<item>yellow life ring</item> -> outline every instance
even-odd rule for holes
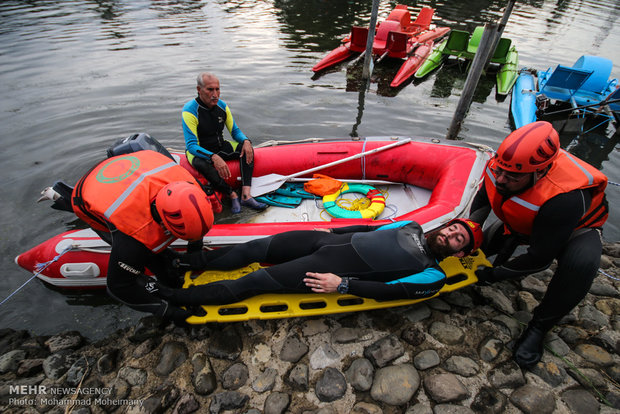
[[[337,218],[369,218],[373,219],[383,212],[385,205],[385,197],[380,191],[368,185],[360,184],[354,184],[344,183],[338,191],[334,193],[323,196],[323,206],[330,215]],[[337,205],[336,201],[339,196],[345,193],[361,193],[371,200],[370,206],[361,210],[347,210]]]

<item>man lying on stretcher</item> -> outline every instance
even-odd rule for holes
[[[190,270],[233,270],[255,262],[270,263],[270,267],[260,269],[235,280],[223,280],[184,289],[174,289],[161,285],[154,293],[174,305],[218,305],[234,303],[256,295],[268,293],[322,293],[341,292],[378,300],[415,299],[433,296],[442,288],[447,279],[438,262],[449,256],[463,257],[477,250],[482,243],[482,230],[478,224],[468,219],[454,219],[442,228],[425,235],[420,225],[411,221],[397,222],[382,226],[361,225],[330,229],[318,229],[314,231],[291,231],[224,248],[181,255],[175,260],[176,266]]]

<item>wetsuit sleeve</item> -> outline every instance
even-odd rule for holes
[[[446,277],[443,272],[435,268],[429,268],[424,271],[410,276],[386,283],[373,281],[367,281],[354,279],[349,281],[349,293],[357,296],[381,300],[412,299],[426,298],[435,295],[445,285]]]
[[[232,138],[236,141],[240,143],[248,139],[243,133],[234,120],[232,113],[228,105],[224,104],[226,113],[226,122],[225,124]]]
[[[575,190],[568,193],[557,195],[542,205],[534,221],[529,246],[526,253],[513,258],[502,265],[494,268],[493,277],[499,280],[506,279],[539,272],[547,268],[565,245],[576,228],[580,219],[590,206],[592,196],[588,190]]]
[[[197,157],[210,159],[210,158],[213,153],[200,146],[198,142],[198,104],[195,99],[186,104],[183,108],[182,113],[182,127],[185,141],[186,149],[189,153]]]
[[[491,205],[486,191],[486,187],[483,185],[476,194],[472,203],[470,211],[469,219],[477,223],[481,224],[485,222],[487,218],[491,211]]]
[[[331,229],[332,233],[337,234],[342,234],[358,232],[367,232],[375,230],[378,226],[362,225],[353,225],[351,226],[341,227],[337,228],[333,228]]]
[[[395,228],[403,227],[413,222],[411,221],[396,221],[390,224],[382,225],[356,225],[344,227],[337,228],[333,228],[332,232],[336,234],[340,234],[356,232],[366,232],[378,230],[383,230]]]

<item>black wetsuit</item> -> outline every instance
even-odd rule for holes
[[[181,287],[181,280],[177,275],[179,274],[170,266],[171,258],[166,256],[166,252],[155,254],[143,244],[131,237],[117,230],[112,230],[111,235],[111,251],[108,265],[107,278],[107,291],[112,297],[136,310],[153,313],[158,316],[163,316],[180,322],[190,314],[170,305],[154,293],[154,278],[143,275],[147,269],[156,276],[159,283],[172,288]],[[136,270],[142,274],[135,274]]]
[[[587,294],[598,270],[602,249],[600,229],[590,228],[575,229],[591,203],[591,195],[589,190],[576,190],[555,196],[542,205],[534,221],[531,236],[504,235],[503,223],[497,221],[485,230],[485,240],[482,249],[488,257],[497,254],[491,279],[497,281],[528,275],[549,268],[555,258],[558,262],[558,266],[549,284],[544,297],[534,312],[533,319],[542,329],[548,330],[573,309]],[[483,223],[492,209],[484,185],[473,201],[470,218],[479,223]],[[527,252],[518,256],[510,258],[519,244],[528,245]]]
[[[224,270],[235,269],[254,262],[268,263],[273,265],[251,273],[237,280],[225,280],[186,289],[180,289],[169,292],[167,297],[174,303],[188,305],[232,303],[261,293],[312,293],[303,281],[307,272],[334,273],[342,277],[351,277],[348,292],[354,295],[382,300],[422,298],[431,296],[438,292],[445,283],[446,277],[429,249],[421,227],[415,222],[402,222],[377,231],[378,226],[354,226],[336,229],[331,233],[319,231],[292,231],[225,248],[191,254],[185,259],[190,266],[197,269],[215,269]]]

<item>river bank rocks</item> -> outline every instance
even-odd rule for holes
[[[620,243],[606,244],[600,273],[585,300],[547,335],[544,359],[530,371],[521,370],[511,359],[511,349],[543,294],[552,273],[550,269],[517,281],[508,281],[490,286],[471,286],[413,306],[320,317],[241,322],[182,328],[164,324],[155,317],[144,317],[136,326],[118,331],[101,341],[90,342],[76,331],[46,337],[32,336],[26,331],[0,330],[0,408],[4,413],[206,413],[385,414],[548,413],[617,413],[620,409],[620,281]]]

